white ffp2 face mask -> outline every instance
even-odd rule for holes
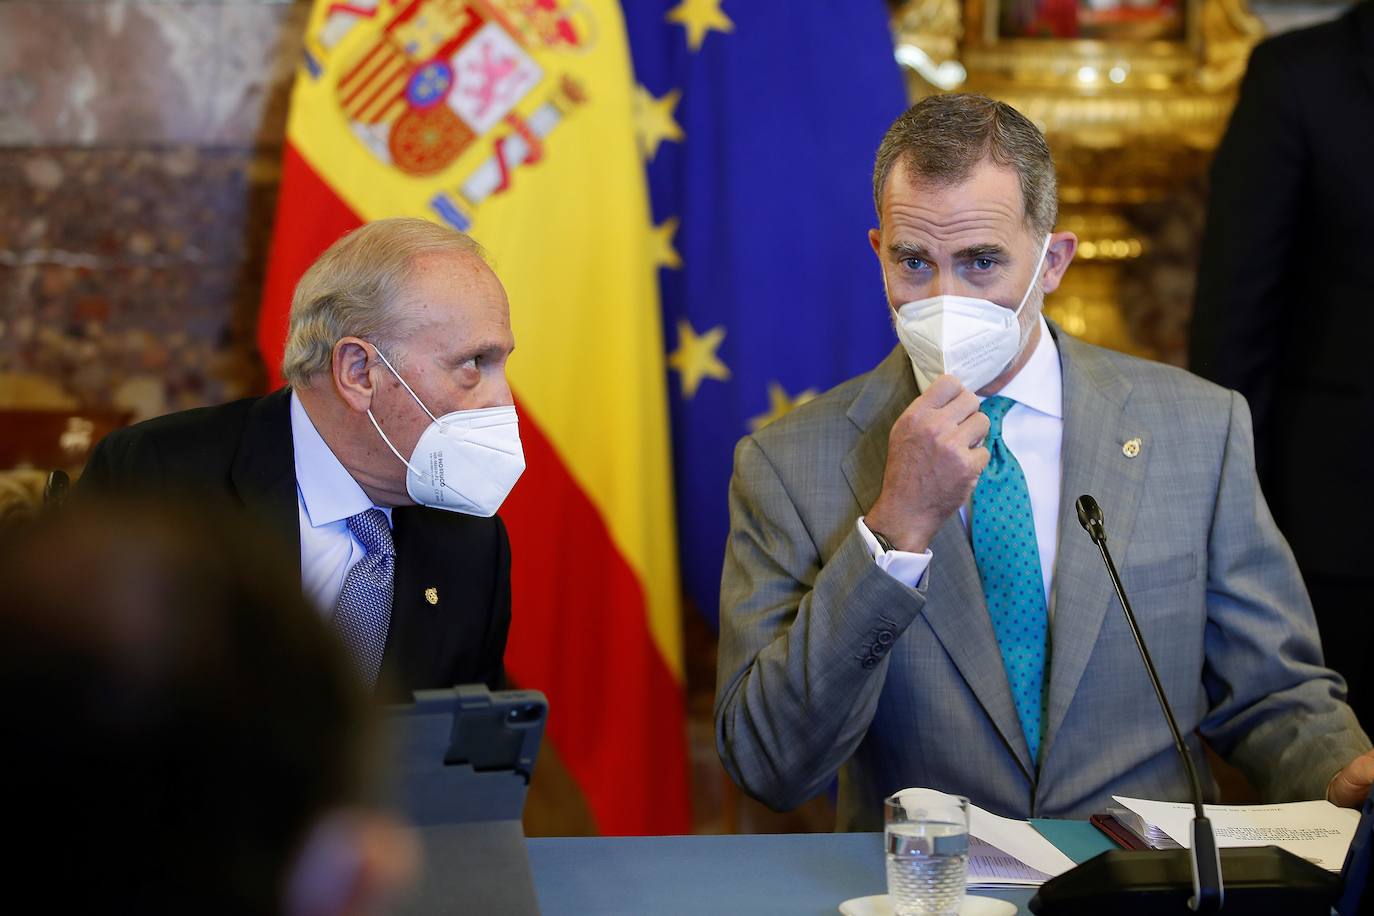
[[[408,462],[383,431],[369,408],[368,417],[393,454],[407,466],[406,491],[418,505],[487,518],[495,514],[526,467],[515,408],[510,406],[455,411],[437,419],[379,350],[377,354],[430,418],[431,422],[421,435]]]
[[[941,295],[906,303],[898,309],[894,323],[897,334],[912,363],[921,391],[927,390],[934,378],[945,373],[953,375],[970,391],[976,392],[998,377],[1016,358],[1024,342],[1018,317],[1036,284],[1050,241],[1048,234],[1032,275],[1031,283],[1014,311],[985,299],[950,295]]]

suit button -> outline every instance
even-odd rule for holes
[[[877,631],[876,638],[878,643],[883,646],[887,646],[893,642],[895,638],[894,632],[884,629]]]
[[[870,650],[871,655],[875,657],[880,657],[888,651],[889,646],[881,642],[874,645]]]
[[[879,660],[876,656],[871,655],[864,658],[861,664],[864,669],[872,669],[878,664]]]

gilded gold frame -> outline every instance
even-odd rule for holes
[[[909,0],[897,10],[894,23],[899,42],[909,42],[929,55],[933,65],[957,60],[977,86],[985,90],[998,86],[1024,92],[1049,91],[1086,97],[1119,95],[1121,91],[1144,94],[1225,93],[1233,89],[1244,70],[1250,49],[1263,35],[1261,23],[1249,13],[1244,0],[1187,0],[1184,40],[1106,41],[1095,39],[1003,38],[997,34],[997,11],[1001,0],[967,0],[961,7],[957,0]],[[930,88],[946,90],[957,87],[946,84]],[[1121,68],[1113,79],[1113,68]]]

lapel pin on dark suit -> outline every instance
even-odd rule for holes
[[[1142,444],[1142,440],[1137,436],[1126,441],[1122,447],[1122,453],[1127,459],[1132,459],[1138,456],[1141,450]]]
[[[425,588],[424,595],[425,600],[431,605],[437,605],[439,600],[438,591],[436,587]]]

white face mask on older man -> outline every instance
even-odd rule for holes
[[[368,415],[377,431],[389,448],[407,468],[407,492],[417,504],[487,518],[495,514],[526,467],[514,405],[455,411],[438,418],[434,416],[381,352],[377,350],[378,356],[431,419],[431,424],[421,433],[409,462],[404,458],[383,431],[369,408]]]
[[[1014,311],[985,299],[952,295],[942,295],[911,301],[898,308],[894,323],[897,334],[912,363],[921,391],[926,390],[935,378],[946,373],[953,375],[970,391],[976,392],[998,377],[1017,358],[1024,341],[1018,318],[1035,285],[1050,243],[1048,234],[1034,268],[1030,285]]]

